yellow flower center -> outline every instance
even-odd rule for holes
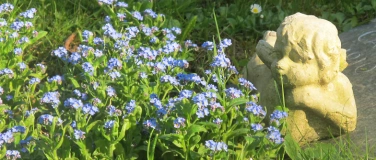
[[[258,13],[260,11],[256,8],[253,8],[252,11],[254,13]]]

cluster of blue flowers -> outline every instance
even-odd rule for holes
[[[250,89],[251,90],[257,90],[253,84],[249,81],[243,78],[239,78],[239,80],[238,80],[240,85],[245,87],[246,88]]]
[[[115,106],[109,105],[111,106],[107,106],[107,108],[109,116],[119,116],[123,113],[122,112],[119,108],[118,110]]]
[[[4,13],[8,13],[13,11],[14,7],[12,4],[8,3],[3,3],[5,4],[1,4],[0,7],[0,14]]]
[[[252,130],[256,132],[259,131],[263,130],[263,126],[262,125],[258,123],[258,124],[253,123],[252,125],[251,123],[251,126]]]
[[[267,128],[267,132],[268,130],[266,137],[271,141],[277,144],[281,144],[284,140],[278,128],[274,127],[275,126],[271,126]]]
[[[7,159],[16,159],[21,158],[21,155],[19,151],[15,150],[8,150],[7,149],[6,154]]]
[[[12,78],[14,74],[12,70],[8,68],[3,68],[5,69],[0,70],[0,75],[8,75],[9,78]]]
[[[64,101],[64,106],[69,108],[78,109],[83,107],[83,104],[81,100],[73,98],[68,98],[68,99]]]
[[[228,147],[226,143],[222,142],[216,142],[212,140],[209,140],[205,142],[205,146],[211,150],[215,152],[222,151],[226,151],[226,152],[228,151]]]
[[[184,127],[185,125],[185,123],[186,119],[181,117],[177,117],[174,121],[174,127],[177,128]]]
[[[226,56],[225,54],[218,54],[218,55],[214,57],[214,60],[211,65],[212,67],[216,67],[227,68],[231,66],[231,62],[230,61]]]
[[[44,114],[40,116],[38,120],[38,123],[47,125],[51,125],[54,121],[54,119],[55,117],[49,114]],[[57,124],[62,124],[63,121],[59,118],[57,118]]]
[[[150,119],[149,119],[145,121],[144,121],[143,125],[147,128],[150,128],[157,129],[157,124],[156,119],[152,118]]]
[[[227,88],[225,91],[227,96],[231,99],[233,99],[241,97],[243,95],[242,91],[235,88],[229,87],[231,88]]]
[[[54,82],[59,83],[57,84],[61,84],[64,79],[63,77],[59,75],[56,75],[48,79],[48,81],[49,83]]]
[[[34,18],[34,16],[37,11],[35,8],[32,8],[24,12],[20,13],[20,17],[21,16],[25,18]]]
[[[58,107],[59,103],[60,105],[60,101],[59,99],[60,95],[59,92],[55,91],[53,92],[48,92],[44,94],[40,102],[43,104],[43,103],[48,104],[52,104],[50,105],[54,108]]]
[[[55,134],[64,134],[74,145],[89,139],[95,139],[97,135],[108,140],[119,138],[120,133],[116,133],[122,128],[142,129],[146,133],[150,134],[153,129],[158,133],[173,134],[187,133],[189,127],[200,122],[209,123],[218,128],[229,126],[229,120],[238,122],[235,116],[243,116],[244,122],[238,124],[248,126],[251,133],[265,131],[267,139],[276,144],[282,143],[283,139],[277,127],[270,126],[266,130],[260,121],[255,121],[252,117],[263,118],[267,115],[263,107],[252,101],[249,93],[256,89],[252,83],[243,78],[238,79],[239,83],[237,87],[226,87],[220,83],[226,83],[231,75],[239,73],[226,56],[225,49],[232,44],[230,39],[224,39],[216,46],[210,41],[204,42],[200,47],[211,53],[216,47],[217,53],[204,76],[200,76],[195,73],[187,73],[183,70],[189,67],[188,61],[180,57],[187,57],[188,52],[199,49],[198,45],[189,40],[185,41],[181,45],[176,39],[182,32],[179,27],[163,28],[148,24],[146,20],[153,20],[163,16],[148,8],[143,11],[131,11],[125,10],[129,4],[115,0],[97,0],[103,5],[109,5],[120,12],[115,14],[114,20],[107,16],[102,29],[104,37],[99,36],[88,30],[84,30],[81,35],[83,40],[74,53],[61,46],[51,52],[52,56],[59,58],[64,66],[70,68],[67,72],[61,75],[47,76],[28,77],[28,83],[27,92],[36,87],[39,93],[32,96],[29,103],[41,108],[28,107],[23,113],[24,118],[32,118],[37,114],[38,127],[44,130],[54,127]],[[28,19],[36,17],[36,9],[30,9],[18,15],[23,18],[9,24],[9,37],[19,38],[14,42],[20,45],[30,41],[27,36],[20,37],[19,31],[31,28],[32,24]],[[0,69],[0,78],[14,78],[15,74],[28,70],[45,73],[46,67],[42,64],[36,64],[34,68],[21,61],[16,63],[16,70],[5,68]],[[14,142],[13,133],[24,133],[30,129],[20,125],[14,125],[4,133],[0,133],[0,146]],[[205,145],[213,153],[229,150],[226,142],[206,139],[217,139],[221,137],[209,138],[200,137],[206,142],[200,141],[201,145]],[[271,121],[279,125],[281,119],[288,117],[286,112],[276,111],[271,114]],[[2,94],[10,89],[0,87],[0,95],[5,96],[10,103],[19,99],[15,93]],[[16,159],[22,155],[16,150],[7,150],[6,157]],[[14,7],[8,4],[2,4],[0,8],[0,13],[10,12]],[[22,56],[23,52],[20,46],[8,51],[16,56]],[[30,136],[20,142],[21,146],[28,146],[35,137]],[[10,120],[14,120],[15,111],[9,108],[6,112]],[[115,19],[121,22],[120,25],[126,25],[119,32],[117,26],[112,23]],[[231,107],[231,101],[242,100],[244,104],[237,104]],[[8,26],[7,22],[0,18],[0,26]],[[26,152],[31,150],[24,147],[20,152]],[[96,126],[95,130],[90,131],[90,126]],[[128,23],[135,20],[140,23]],[[131,24],[137,24],[137,26],[128,26]],[[130,122],[135,123],[130,125],[125,122]]]
[[[104,128],[109,129],[113,128],[115,123],[115,121],[114,120],[110,120],[106,122],[105,121]]]
[[[31,78],[29,82],[30,85],[40,83],[40,79],[35,77],[33,78]]]
[[[130,100],[130,102],[126,104],[125,108],[124,109],[126,110],[126,114],[134,113],[133,112],[136,106],[136,101],[134,100]]]
[[[82,110],[84,114],[88,114],[92,116],[96,113],[100,111],[99,110],[98,107],[95,106],[89,103],[86,103],[82,108]]]
[[[0,148],[3,144],[7,143],[9,143],[13,142],[14,138],[13,137],[13,132],[10,130],[8,130],[8,131],[4,133],[0,133]]]
[[[267,116],[266,115],[266,111],[262,108],[263,107],[259,105],[252,101],[248,102],[247,102],[246,106],[246,110],[256,116],[263,117]]]
[[[74,135],[75,139],[78,139],[76,140],[80,139],[84,139],[85,137],[85,132],[82,131],[77,129],[74,129]]]
[[[112,5],[116,2],[118,1],[116,0],[98,0],[99,3],[103,3],[108,5]],[[122,2],[117,2],[120,3]]]
[[[282,111],[276,110],[270,115],[270,120],[271,122],[275,122],[277,124],[275,125],[280,125],[280,122],[278,122],[282,119],[287,117],[288,115],[287,113]]]

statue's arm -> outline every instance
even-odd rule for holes
[[[350,83],[350,87],[345,90],[345,92],[335,94],[341,94],[335,96],[330,92],[323,90],[319,87],[315,88],[310,88],[301,93],[301,98],[295,97],[296,103],[300,105],[297,106],[307,107],[310,110],[322,117],[331,121],[335,124],[340,128],[346,131],[346,130],[351,131],[355,129],[356,125],[356,120],[357,114],[355,102]],[[340,99],[334,98],[340,96]]]
[[[272,31],[268,31],[264,34],[264,38],[258,42],[257,46],[256,47],[256,52],[258,56],[267,67],[270,68],[271,66],[271,65],[276,58],[276,56],[274,50],[274,45],[277,37],[276,36],[276,32]]]
[[[340,102],[329,99],[325,104],[322,103],[318,105],[322,105],[323,109],[321,112],[325,118],[331,121],[344,131],[352,131],[355,129],[356,125],[356,115],[357,113],[355,104],[351,102],[352,97],[348,97],[348,100],[344,102]]]

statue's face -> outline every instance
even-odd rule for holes
[[[283,36],[279,33],[277,33],[277,39],[274,48],[277,56],[277,60],[273,62],[271,68],[273,76],[278,83],[280,83],[280,75],[282,76],[285,87],[292,87],[302,86],[310,84],[318,84],[320,80],[319,75],[320,70],[315,55],[306,47],[304,45],[294,44],[288,41],[287,36]]]

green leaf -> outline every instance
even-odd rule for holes
[[[363,8],[364,11],[368,11],[373,9],[374,8],[370,5],[364,5]]]
[[[244,20],[245,19],[241,16],[238,16],[236,17],[238,22],[242,23]]]
[[[88,125],[85,130],[86,133],[89,133],[92,128],[97,125],[100,121],[101,120],[97,120],[93,122]]]
[[[177,141],[182,141],[184,137],[182,135],[178,134],[177,134],[169,133],[171,134],[166,134],[159,136],[159,139],[162,139],[167,140],[171,142],[176,140]]]
[[[58,117],[54,117],[52,123],[49,127],[49,134],[53,136],[55,134],[56,124],[58,120]]]
[[[225,142],[229,139],[233,137],[236,137],[241,135],[245,135],[250,132],[250,129],[248,128],[240,128],[242,129],[238,129],[228,132],[223,135],[223,139]]]
[[[60,136],[60,140],[59,141],[54,148],[54,151],[57,151],[62,145],[64,140],[66,128],[70,125],[66,125],[62,130],[62,135]]]
[[[14,142],[15,144],[19,144],[19,143],[21,140],[21,133],[13,133]]]
[[[182,159],[186,158],[185,157],[184,154],[177,150],[173,149],[168,149],[167,151],[163,152],[162,156],[163,158],[164,154],[171,152],[179,154]]]
[[[34,125],[35,118],[34,114],[30,114],[26,119],[24,122],[25,123],[25,127],[27,128],[33,125]]]
[[[44,154],[48,160],[54,160],[54,158],[49,155],[50,154],[45,153]]]
[[[298,153],[301,153],[301,149],[298,144],[298,143],[294,141],[290,133],[287,133],[285,137],[284,147],[285,147],[286,152],[289,156],[290,158],[295,160],[296,159],[302,159],[301,155]]]
[[[260,143],[262,143],[262,141],[264,138],[264,136],[252,136],[252,138],[246,138],[246,139],[250,145],[248,146],[247,147],[248,150],[254,150],[260,146]]]
[[[34,73],[29,73],[29,76],[35,77],[41,79],[43,79],[45,76],[41,73],[36,73],[38,74]]]
[[[198,152],[202,157],[205,153],[206,154],[207,149],[206,146],[202,145],[201,144],[198,150]]]
[[[249,144],[254,143],[252,142],[256,139],[255,138],[251,136],[246,136],[248,137],[245,137],[246,142]]]
[[[196,135],[190,138],[192,139],[189,140],[189,144],[191,144],[190,149],[191,150],[193,150],[197,143],[198,145],[201,139],[200,135]]]
[[[134,109],[133,113],[130,114],[134,114],[136,118],[136,119],[140,119],[141,117],[142,112],[142,108],[141,107],[137,105]]]
[[[207,130],[206,131],[205,127],[198,125],[192,124],[194,125],[189,126],[188,130],[187,128],[187,133],[184,138],[185,138],[186,142],[187,141],[194,135],[196,134],[194,133],[202,132],[206,132]]]
[[[71,76],[67,76],[67,77],[71,83],[75,88],[79,88],[80,86],[76,79],[73,79],[75,78]]]
[[[106,90],[103,88],[98,88],[97,91],[98,95],[100,99],[106,99]]]
[[[83,154],[86,159],[89,159],[90,155],[88,152],[87,148],[86,150],[86,146],[83,142],[77,141],[74,143],[77,144],[79,146],[81,154]]]
[[[47,145],[53,145],[53,141],[48,137],[42,134],[41,134],[38,136],[36,136],[44,141],[44,143],[42,144]]]
[[[182,135],[178,134],[165,134],[160,136],[159,135],[159,139],[166,140],[171,142],[177,146],[177,147],[182,148],[183,146],[181,145],[185,142],[183,142],[184,137]]]
[[[198,122],[200,123],[196,123],[202,126],[205,126],[206,128],[214,130],[214,129],[218,128],[218,125],[210,122]]]
[[[105,62],[106,56],[102,56],[94,60],[93,65],[94,68],[98,68],[99,65]]]
[[[287,107],[283,108],[285,107],[279,105],[277,106],[276,106],[275,110],[284,111],[284,112],[288,112],[289,110]]]
[[[233,18],[227,18],[228,23],[233,27],[234,27],[238,24],[236,20]]]
[[[228,9],[228,7],[221,7],[219,9],[218,8],[219,16],[223,17],[227,15]]]
[[[102,128],[101,133],[104,138],[108,141],[112,141],[111,140],[110,136],[106,133],[106,129]]]
[[[0,154],[0,159],[4,159],[4,158],[6,154],[6,149],[7,151],[6,147],[2,147]]]
[[[338,13],[334,14],[335,17],[339,23],[342,23],[343,22],[345,18],[345,14],[341,12],[336,12]]]
[[[0,132],[2,132],[6,127],[7,129],[7,124],[5,120],[6,119],[0,119]],[[0,109],[0,111],[1,111],[1,110]]]
[[[244,98],[236,98],[232,100],[231,100],[228,105],[228,107],[236,106],[247,103],[248,101],[249,103],[249,100]]]
[[[129,119],[124,119],[121,131],[120,132],[119,137],[115,140],[113,144],[114,144],[116,145],[119,141],[123,139],[125,135],[125,132],[131,127],[131,123],[130,123]]]
[[[353,16],[351,19],[351,27],[354,27],[358,25],[358,20],[356,16]]]
[[[165,16],[159,14],[155,20],[156,22],[155,26],[160,27],[162,27],[164,25],[165,21]]]
[[[202,156],[198,153],[193,151],[189,151],[190,159],[200,159]]]
[[[121,143],[117,143],[115,146],[115,148],[114,152],[117,156],[116,155],[117,159],[125,159],[127,153],[128,155],[129,153],[123,151],[126,151]]]
[[[184,41],[192,30],[194,29],[197,19],[197,16],[195,16],[191,18],[187,26],[185,27],[180,39],[182,41]]]
[[[150,146],[151,140],[153,133],[153,131],[150,135],[148,144],[147,155],[147,159],[154,160],[155,151],[156,143],[158,139],[159,134],[156,134],[152,143],[152,146]]]
[[[143,11],[147,9],[152,9],[153,5],[153,3],[147,2],[143,2],[141,7],[140,10],[141,11]]]
[[[171,18],[168,18],[167,23],[165,25],[167,26],[164,26],[170,28],[175,27],[180,27],[181,25],[179,21],[175,19]]]
[[[109,15],[111,19],[111,20],[115,21],[114,27],[117,28],[118,28],[118,25],[117,25],[119,21],[119,20],[116,15],[116,14],[109,6],[105,5],[101,5],[101,8],[104,9],[108,16]]]
[[[46,36],[48,32],[44,31],[39,31],[37,35],[37,36],[32,39],[27,43],[28,45],[33,44],[39,40],[40,39]],[[25,49],[23,48],[27,46],[23,46],[22,49]]]
[[[193,61],[196,59],[194,57],[189,57],[186,59],[188,62]]]

